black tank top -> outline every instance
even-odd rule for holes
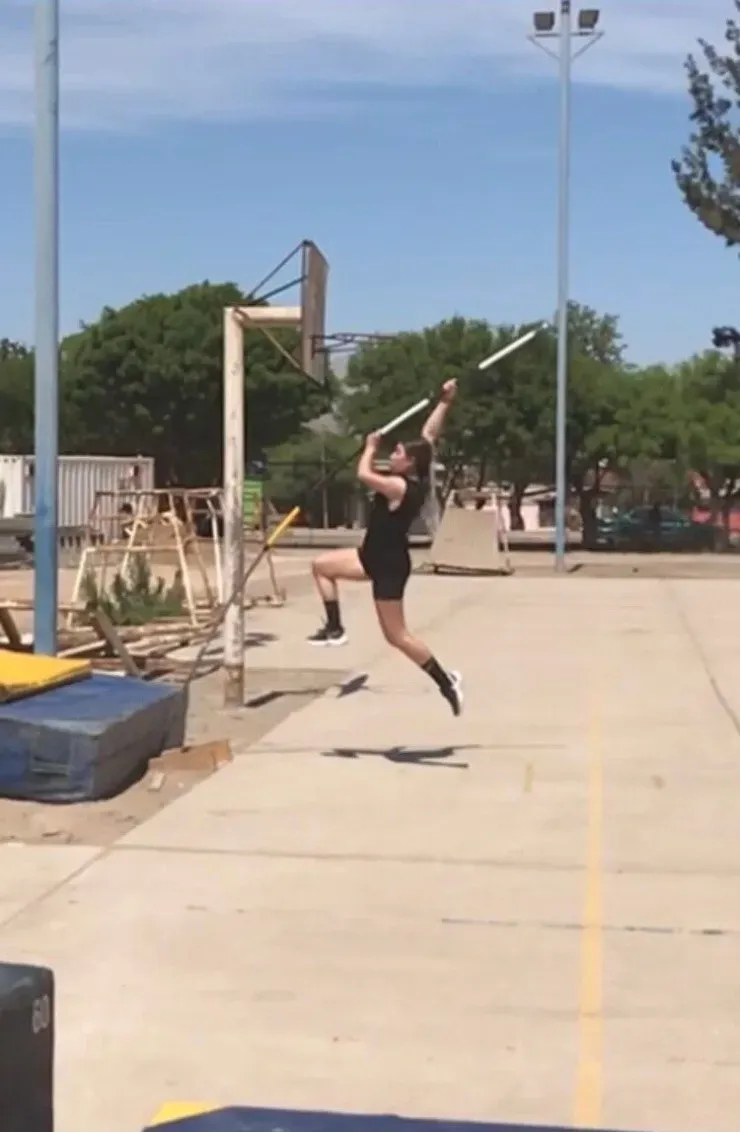
[[[389,499],[381,493],[375,493],[371,506],[366,532],[362,546],[362,552],[365,557],[375,563],[389,561],[407,560],[408,556],[408,535],[410,527],[422,510],[427,495],[425,483],[412,478],[403,477],[406,483],[406,491],[398,508],[391,509]]]

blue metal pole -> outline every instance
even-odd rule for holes
[[[555,522],[555,570],[564,573],[566,564],[566,506],[568,490],[566,445],[567,439],[568,328],[570,193],[572,42],[571,0],[561,0],[559,37],[560,51],[560,103],[558,237],[558,279],[556,413]]]
[[[59,306],[59,0],[36,0],[35,19],[35,183],[36,205],[35,230],[35,408],[34,529],[35,577],[34,600],[34,647],[36,652],[55,655],[57,645],[58,559],[57,516],[58,504],[58,382]]]

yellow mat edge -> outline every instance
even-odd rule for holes
[[[159,1127],[189,1117],[203,1115],[217,1111],[219,1106],[188,1102],[169,1102],[160,1108],[149,1126],[150,1128]]]
[[[89,660],[13,653],[0,650],[0,704],[6,704],[89,678],[92,674],[92,665]]]

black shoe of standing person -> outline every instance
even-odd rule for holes
[[[331,628],[326,624],[308,638],[308,642],[312,645],[319,647],[336,647],[345,645],[348,641],[348,636],[343,628]]]

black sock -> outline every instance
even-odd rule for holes
[[[435,683],[443,695],[447,696],[451,694],[453,689],[451,680],[449,675],[436,659],[432,656],[422,667]]]
[[[324,603],[326,614],[326,623],[329,630],[333,632],[341,632],[342,628],[339,602],[335,600],[325,600]]]

